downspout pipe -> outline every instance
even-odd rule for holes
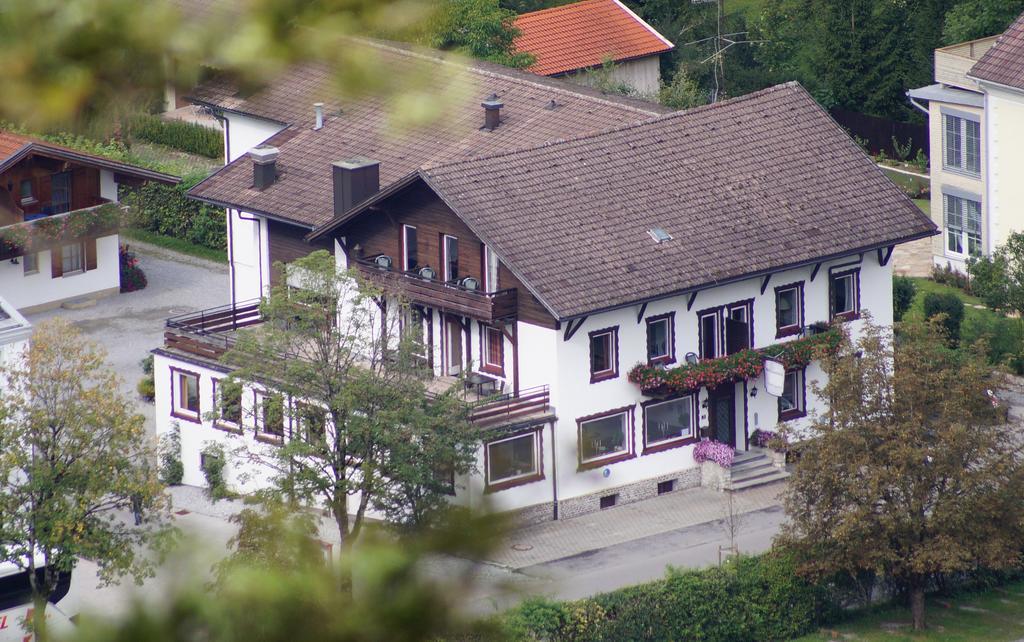
[[[930,112],[929,109],[920,103],[913,97],[907,91],[906,95],[910,103],[916,108],[927,116],[930,116]]]

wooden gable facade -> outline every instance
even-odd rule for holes
[[[458,257],[456,280],[472,277],[481,285],[481,292],[492,293],[515,291],[514,316],[521,321],[548,328],[556,327],[555,319],[502,261],[498,260],[497,283],[489,283],[487,278],[485,244],[425,183],[417,182],[374,205],[340,229],[338,235],[344,238],[350,260],[369,261],[381,255],[391,257],[394,272],[403,272],[406,253],[407,226],[415,229],[416,268],[430,267],[443,280],[446,258],[445,237],[453,238]],[[446,293],[442,289],[438,294],[417,303],[444,308],[445,302],[434,297],[444,298]],[[453,289],[448,296],[459,297]]]
[[[8,225],[45,216],[96,206],[109,201],[100,197],[100,170],[95,167],[34,153],[29,155],[0,175],[0,211],[3,218],[0,225]]]

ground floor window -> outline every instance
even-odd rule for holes
[[[946,234],[946,248],[948,252],[956,254],[966,254],[972,256],[981,256],[982,249],[981,202],[948,194],[943,194],[944,223]]]
[[[171,368],[172,380],[172,416],[198,422],[200,413],[199,392],[199,375],[194,373]]]
[[[60,250],[61,252],[63,274],[66,275],[73,273],[84,271],[84,251],[82,243],[75,243],[68,245],[62,246]]]
[[[486,478],[488,486],[529,479],[540,475],[539,460],[539,448],[540,430],[534,430],[527,433],[520,434],[489,442],[486,446]]]
[[[803,369],[794,369],[786,372],[782,394],[778,400],[779,420],[784,421],[806,416],[805,403],[805,374]]]
[[[242,387],[240,383],[230,380],[223,379],[214,381],[214,400],[217,405],[217,423],[234,427],[240,426],[242,422]]]
[[[667,444],[695,437],[694,406],[694,397],[690,395],[684,397],[649,404],[644,407],[644,442],[647,447]]]
[[[630,441],[628,437],[630,422],[629,415],[633,407],[629,407],[610,412],[600,416],[578,420],[579,432],[579,446],[580,464],[599,464],[611,459],[630,454]]]

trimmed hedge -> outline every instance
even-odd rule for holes
[[[666,578],[573,602],[564,603],[541,599],[530,599],[508,615],[505,621],[510,637],[521,640],[548,640],[562,642],[581,640],[693,640],[730,642],[790,639],[811,632],[837,616],[838,610],[824,585],[811,584],[797,576],[795,561],[785,553],[771,552],[763,555],[734,558],[722,566],[699,570],[670,569]]]
[[[226,218],[223,210],[189,199],[185,195],[188,190],[201,180],[201,176],[186,177],[178,186],[169,186],[153,182],[148,183],[137,189],[130,190],[122,196],[122,202],[131,206],[130,226],[185,240],[194,244],[221,251],[226,250]]]
[[[184,121],[163,119],[159,116],[144,114],[132,118],[129,124],[129,132],[132,137],[153,143],[160,144],[185,152],[215,159],[223,158],[223,135],[220,131],[201,125]]]

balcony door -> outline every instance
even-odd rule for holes
[[[71,199],[72,173],[69,171],[53,174],[51,178],[51,207],[53,215],[70,211],[71,207]]]
[[[463,324],[456,318],[450,317],[446,319],[447,375],[458,375],[462,372],[463,364]]]

